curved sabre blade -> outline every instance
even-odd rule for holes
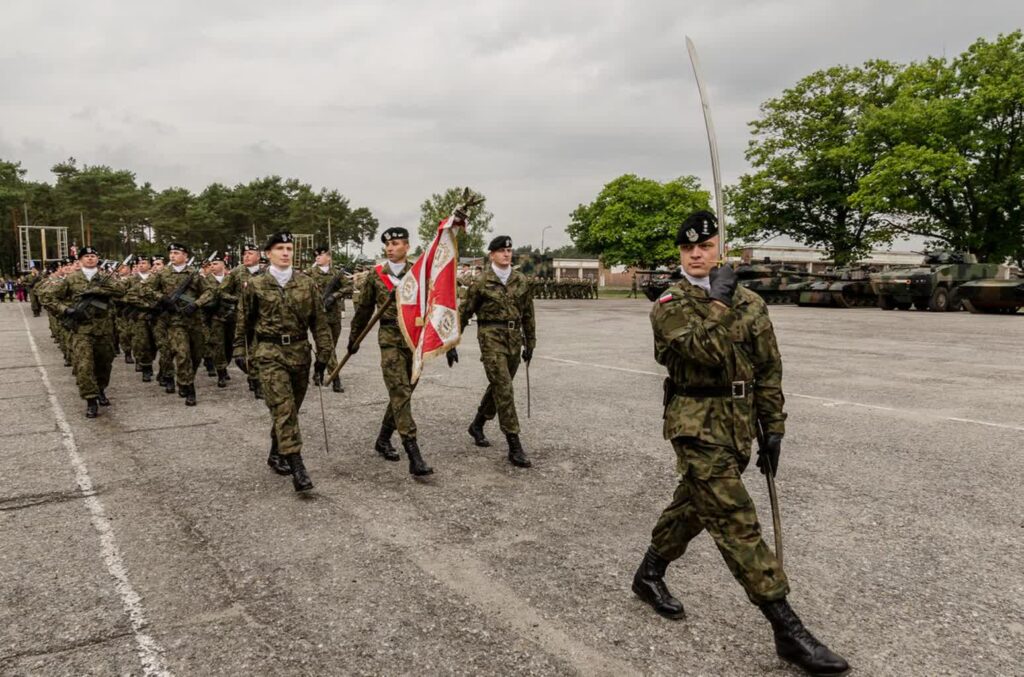
[[[700,66],[700,62],[693,42],[687,35],[686,40],[687,48],[698,88],[706,127],[710,152],[719,231],[719,259],[724,261],[726,235],[724,206],[717,140],[710,108],[710,102]]]

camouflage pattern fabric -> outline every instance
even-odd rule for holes
[[[664,510],[652,532],[652,547],[666,560],[673,561],[683,556],[690,541],[706,529],[714,541],[732,574],[741,585],[752,603],[759,604],[784,598],[789,592],[788,581],[775,556],[764,542],[753,502],[743,484],[741,475],[749,460],[749,455],[738,454],[735,450],[703,442],[695,438],[676,438],[672,440],[680,471],[680,480],[670,505]]]
[[[226,274],[219,283],[216,277],[211,274],[206,278],[208,287],[214,294],[213,299],[209,305],[210,312],[205,315],[206,353],[212,360],[215,368],[219,371],[226,369],[228,364],[228,346],[233,340],[233,322],[228,322],[222,313],[223,309],[235,304],[237,299],[225,290],[225,283],[229,280]],[[226,335],[231,324],[232,336]]]
[[[352,292],[352,281],[343,275],[337,289],[333,295],[335,301],[332,307],[326,314],[332,338],[332,355],[328,363],[327,372],[330,373],[335,367],[337,363],[336,347],[341,335],[342,327],[342,315],[345,305],[345,297]],[[316,285],[318,293],[322,296],[324,291],[338,271],[330,268],[326,273],[318,265],[312,265],[307,272]]]
[[[504,285],[490,266],[481,276],[472,282],[460,307],[460,319],[463,331],[473,315],[478,318],[477,333],[482,361],[489,384],[477,410],[487,420],[492,420],[497,414],[502,432],[508,434],[518,434],[520,430],[514,399],[513,380],[519,366],[521,352],[524,344],[532,350],[537,343],[531,282],[521,273],[514,269]],[[489,324],[498,320],[507,324]],[[512,329],[508,325],[509,320],[515,324]]]
[[[144,367],[151,367],[156,353],[156,342],[154,337],[152,304],[142,297],[142,286],[145,280],[138,274],[134,274],[125,280],[126,290],[123,301],[127,309],[128,326],[127,330],[130,336],[130,345],[137,363]]]
[[[749,461],[755,422],[758,418],[768,433],[785,434],[782,385],[782,363],[765,302],[753,292],[738,286],[730,308],[711,303],[704,290],[683,280],[667,290],[653,306],[650,316],[653,330],[656,360],[668,369],[663,435],[673,443],[680,480],[672,503],[666,509],[652,532],[652,546],[669,562],[683,555],[690,540],[707,528],[733,574],[754,604],[783,598],[789,590],[787,580],[773,554],[763,542],[754,506],[740,477]],[[676,394],[678,388],[728,388],[734,395],[707,397]]]
[[[416,439],[417,429],[412,413],[411,400],[415,386],[411,383],[412,355],[397,324],[397,308],[393,303],[382,316],[378,331],[382,376],[388,391],[389,403],[383,418],[383,425],[397,430],[403,439]],[[349,335],[353,337],[361,333],[377,308],[385,304],[392,293],[374,270],[363,278],[359,291]],[[403,276],[413,267],[407,262],[399,277]],[[388,266],[384,263],[384,270],[390,270]]]
[[[114,358],[114,313],[112,306],[114,300],[124,295],[124,283],[98,271],[90,281],[82,271],[75,271],[62,280],[57,280],[48,291],[49,307],[58,318],[63,316],[65,309],[76,306],[85,295],[92,295],[108,305],[105,309],[88,306],[86,312],[87,317],[77,322],[77,326],[72,330],[65,329],[64,352],[72,361],[80,396],[84,399],[94,398],[109,384],[112,362]]]
[[[240,302],[245,288],[252,279],[265,273],[261,271],[252,274],[246,266],[240,264],[230,271],[220,287],[220,293],[238,301],[239,310],[242,304]],[[241,356],[249,360],[247,377],[250,382],[257,381],[259,377],[257,364],[253,363],[251,354],[247,354],[244,339],[240,346],[235,342],[233,353],[236,356]],[[237,320],[235,325],[237,331]]]
[[[272,417],[272,433],[277,439],[281,456],[302,452],[302,442],[298,414],[307,391],[311,358],[311,347],[306,337],[312,332],[316,345],[317,360],[327,363],[332,351],[331,336],[322,302],[312,279],[301,271],[293,269],[292,279],[282,288],[270,274],[253,276],[243,288],[238,310],[234,340],[237,353],[243,352],[247,332],[256,337],[254,345],[250,345],[251,362],[257,367],[265,401]],[[261,337],[279,337],[283,335],[293,337],[290,344],[284,345]]]
[[[166,346],[173,357],[175,377],[178,385],[193,385],[194,377],[205,351],[205,339],[200,312],[188,316],[180,312],[165,313],[167,332]],[[162,271],[151,274],[142,287],[141,293],[151,304],[156,305],[165,297],[175,291],[185,278],[191,275],[194,269],[186,267],[179,272],[175,272],[172,266],[167,265]],[[195,275],[184,292],[191,297],[200,309],[212,301],[214,292],[209,289],[201,276]]]

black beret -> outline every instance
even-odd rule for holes
[[[149,259],[151,264],[157,262],[166,262],[165,256],[159,254],[155,254]]]
[[[326,253],[330,253],[330,248],[326,246],[321,245],[314,248],[314,252],[316,256],[318,256]]]
[[[381,236],[382,243],[387,244],[390,240],[400,239],[409,240],[409,233],[407,229],[403,227],[393,227],[384,231]]]
[[[209,258],[209,261],[212,262],[218,261],[223,262],[225,258],[223,253],[217,252]]]
[[[137,264],[145,261],[152,265],[154,261],[154,257],[150,256],[149,257],[143,256],[137,256],[135,263]],[[161,258],[162,261],[162,257]]]
[[[86,255],[99,255],[98,250],[90,246],[83,246],[78,250],[77,255],[79,259]]]
[[[175,242],[170,242],[167,247],[168,252],[173,251],[180,251],[189,254],[190,250],[187,245],[181,243]]]
[[[259,262],[262,264],[267,264],[269,263],[269,259],[265,256],[260,256]]]
[[[494,251],[507,248],[512,248],[512,239],[508,236],[497,236],[488,244],[488,251]]]
[[[718,234],[717,219],[714,214],[706,210],[700,210],[688,216],[682,223],[679,228],[676,239],[676,245],[693,244],[703,242]]]
[[[269,237],[264,247],[264,251],[269,250],[274,246],[278,244],[293,243],[294,241],[293,235],[289,232],[285,231],[281,231],[273,234]]]
[[[248,251],[260,251],[257,245],[250,242],[248,242],[243,245],[242,250],[243,252]]]

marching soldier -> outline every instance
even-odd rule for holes
[[[225,388],[230,378],[227,371],[228,361],[228,342],[233,340],[233,331],[229,338],[227,333],[229,325],[234,326],[232,321],[237,299],[226,291],[227,274],[223,255],[218,254],[211,260],[206,280],[207,286],[213,293],[213,301],[208,305],[209,313],[205,315],[207,334],[207,358],[216,372],[218,388]]]
[[[310,276],[292,268],[293,240],[291,233],[281,232],[270,236],[266,249],[271,263],[266,274],[253,277],[242,290],[234,340],[236,352],[242,350],[247,336],[254,336],[255,344],[250,346],[252,363],[257,367],[263,387],[265,401],[272,417],[271,448],[267,463],[276,473],[292,476],[295,491],[308,491],[314,487],[304,466],[298,415],[308,387],[311,352],[308,337],[312,331],[316,346],[315,374],[322,378],[332,351],[332,338],[319,292]]]
[[[333,342],[331,358],[328,364],[328,371],[332,371],[338,362],[334,351],[341,334],[342,315],[344,311],[344,301],[346,294],[350,292],[353,285],[342,267],[336,270],[332,269],[332,255],[329,247],[321,246],[315,249],[315,263],[309,268],[308,273],[316,284],[323,301]],[[331,383],[333,392],[343,393],[344,389],[339,373]],[[323,297],[328,287],[332,288],[326,299]],[[319,386],[323,384],[316,381],[317,376],[314,376],[314,384]]]
[[[156,314],[152,324],[154,344],[158,355],[158,364],[157,381],[159,385],[164,387],[166,393],[171,394],[175,393],[174,378],[174,357],[170,347],[169,332],[169,318],[167,313],[161,308],[148,299],[144,290],[141,295],[150,304],[151,310],[155,309]],[[152,256],[151,275],[160,274],[166,266],[166,257],[160,254]],[[148,288],[143,286],[143,290]]]
[[[533,298],[530,283],[522,273],[512,268],[512,239],[506,235],[493,238],[488,247],[491,266],[481,276],[473,280],[460,309],[461,330],[464,330],[473,314],[477,317],[477,332],[482,362],[489,383],[468,431],[478,447],[490,447],[483,426],[497,415],[508,444],[508,459],[515,466],[527,468],[532,465],[526,455],[519,438],[520,428],[514,400],[513,380],[522,360],[529,364],[536,344]],[[449,366],[458,360],[457,352],[453,348],[448,354]]]
[[[380,318],[378,334],[383,378],[388,391],[389,401],[374,449],[388,461],[399,461],[399,456],[390,438],[397,428],[409,461],[409,473],[418,476],[430,475],[434,470],[423,460],[417,441],[417,428],[412,416],[411,399],[416,384],[411,384],[412,354],[398,325],[396,304],[392,303]],[[409,233],[404,227],[395,227],[385,230],[381,237],[388,260],[377,266],[364,279],[352,320],[347,350],[352,355],[359,349],[354,340],[364,329],[375,311],[393,297],[400,280],[412,267],[407,258],[409,247]]]
[[[763,540],[754,505],[740,478],[749,461],[754,426],[763,426],[766,441],[759,452],[757,467],[777,469],[785,422],[781,359],[767,308],[758,295],[740,286],[731,267],[714,267],[718,249],[717,221],[712,213],[700,210],[682,222],[675,242],[680,248],[683,278],[660,297],[650,312],[657,361],[669,370],[665,385],[664,435],[673,445],[681,478],[672,501],[653,528],[651,543],[633,580],[633,592],[666,618],[684,617],[684,606],[671,595],[663,579],[668,564],[682,556],[691,540],[707,529],[734,576],[772,625],[778,656],[814,674],[839,674],[849,669],[846,661],[813,638],[786,601],[790,585],[778,561]]]
[[[141,257],[137,260],[135,272],[126,281],[126,292],[124,298],[128,320],[128,332],[131,348],[142,375],[142,382],[152,382],[153,362],[155,351],[155,343],[152,326],[152,314],[150,310],[150,304],[144,297],[143,287],[151,274],[152,258]]]
[[[213,299],[213,292],[207,288],[197,269],[187,266],[189,250],[185,244],[171,242],[168,246],[169,264],[159,272],[152,274],[146,283],[145,292],[150,301],[161,307],[167,313],[167,327],[169,347],[174,359],[174,376],[168,379],[167,391],[172,392],[176,381],[179,395],[185,398],[186,406],[196,406],[195,376],[202,359],[204,347],[202,320],[196,313]],[[180,291],[179,298],[171,298]]]
[[[87,401],[86,418],[95,418],[98,414],[98,406],[110,406],[105,390],[109,383],[114,354],[114,313],[111,301],[124,295],[123,285],[110,273],[104,273],[98,270],[99,255],[96,249],[86,245],[78,250],[78,257],[81,267],[55,283],[45,297],[53,312],[62,319],[69,336],[69,348],[80,396]]]
[[[24,279],[24,284],[28,291],[31,309],[32,313],[34,317],[39,317],[41,313],[42,307],[37,292],[36,288],[43,280],[38,268],[32,267]]]
[[[222,288],[222,293],[236,299],[240,298],[244,287],[253,277],[263,273],[260,263],[261,259],[258,247],[252,243],[243,244],[242,263],[231,270]],[[263,399],[262,388],[260,384],[258,370],[255,364],[246,364],[250,357],[245,342],[240,350],[233,350],[235,365],[247,375],[249,389],[257,400]]]

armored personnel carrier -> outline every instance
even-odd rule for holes
[[[959,310],[961,306],[959,290],[964,283],[974,280],[994,278],[998,272],[998,264],[981,264],[973,254],[941,250],[925,253],[922,265],[915,268],[874,274],[870,276],[871,286],[877,297],[878,306],[884,310],[900,309],[907,310],[913,306],[920,310],[941,311]]]
[[[867,266],[851,266],[821,273],[823,279],[813,281],[796,290],[797,294],[796,303],[802,307],[810,306],[848,308],[874,306],[877,298],[871,287],[869,275],[877,271]]]
[[[965,283],[959,287],[959,294],[964,307],[972,313],[995,313],[1014,314],[1024,306],[1024,278],[1018,275],[1007,279],[991,279],[977,280]]]

